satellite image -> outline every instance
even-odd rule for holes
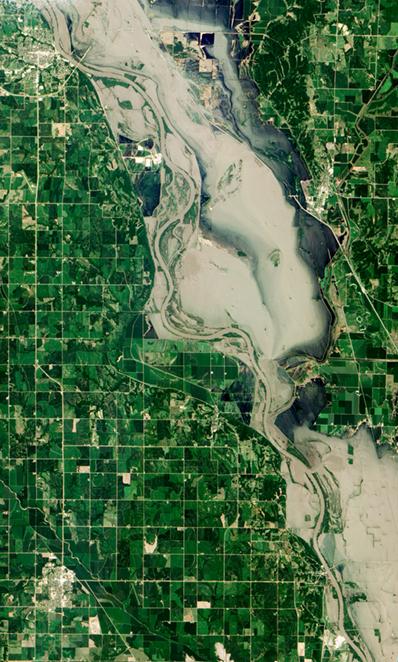
[[[0,0],[0,660],[14,662],[398,662],[398,0]]]

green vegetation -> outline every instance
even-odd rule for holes
[[[0,574],[1,611],[0,660],[142,660],[184,662],[188,655],[196,660],[216,661],[215,644],[221,642],[234,660],[296,662],[299,642],[304,643],[307,658],[321,660],[323,628],[323,573],[311,549],[285,529],[285,483],[280,472],[280,459],[268,442],[241,422],[249,396],[242,366],[199,343],[165,343],[145,337],[149,329],[143,311],[151,289],[153,269],[138,200],[131,187],[131,181],[90,82],[54,52],[48,28],[31,5],[24,3],[21,11],[4,0],[0,4],[1,25],[0,164],[1,353]]]
[[[307,88],[307,77],[309,69],[308,55],[307,30],[320,6],[318,0],[307,0],[301,3],[286,3],[282,0],[276,0],[270,4],[269,0],[260,0],[256,8],[258,19],[251,25],[250,38],[254,51],[250,72],[264,94],[261,98],[261,110],[265,117],[273,120],[277,126],[288,127],[293,137],[300,145],[301,149],[305,143],[306,158],[310,161],[314,155],[312,141],[306,133],[306,128],[308,120],[309,100]]]
[[[389,0],[358,2],[328,0],[324,2],[281,3],[277,0],[271,3],[261,1],[248,27],[253,45],[251,72],[260,87],[259,105],[265,119],[271,119],[289,135],[306,163],[311,179],[306,189],[308,208],[331,226],[342,241],[342,247],[328,269],[322,287],[335,310],[337,318],[331,352],[325,364],[313,366],[313,375],[321,374],[326,379],[331,405],[318,418],[318,428],[327,433],[342,432],[366,420],[380,435],[380,440],[396,446],[396,403],[398,388],[398,300],[397,271],[398,264],[397,201],[398,196],[396,130],[398,107],[398,40],[395,5]]]

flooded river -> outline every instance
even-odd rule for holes
[[[286,182],[279,181],[263,154],[259,133],[245,121],[244,96],[227,52],[228,41],[220,30],[213,49],[228,85],[232,113],[230,123],[204,106],[197,86],[164,47],[162,31],[197,31],[197,18],[173,17],[137,0],[103,0],[100,4],[86,0],[34,0],[52,27],[58,50],[91,77],[116,139],[120,133],[137,142],[151,138],[163,159],[160,203],[154,215],[145,219],[156,271],[152,295],[147,312],[160,338],[212,339],[220,350],[237,354],[251,369],[256,379],[256,402],[251,425],[267,436],[285,461],[288,490],[288,516],[291,527],[314,546],[334,593],[327,606],[337,632],[363,662],[378,658],[377,645],[369,633],[371,607],[351,610],[372,653],[355,643],[345,629],[344,606],[346,578],[368,588],[372,564],[361,578],[354,566],[345,564],[346,572],[336,569],[336,558],[344,562],[349,555],[361,563],[360,549],[354,545],[352,500],[347,491],[353,471],[329,450],[324,462],[321,444],[331,444],[327,438],[315,440],[306,427],[296,432],[296,441],[307,463],[290,452],[287,438],[274,422],[279,413],[291,403],[295,394],[279,366],[280,358],[303,350],[321,358],[329,341],[331,315],[321,295],[315,266],[303,258],[302,243],[306,230],[298,228],[296,208],[286,200]],[[322,529],[329,498],[351,507],[343,526],[350,526],[349,538],[326,538]],[[372,490],[372,472],[377,472],[377,457],[369,451],[365,459],[358,451],[356,468]],[[314,237],[325,237],[313,224],[304,240],[310,245]],[[369,534],[361,552],[373,558]],[[389,495],[395,482],[389,474]],[[114,80],[114,85],[107,85],[104,78]],[[327,240],[318,250],[326,252]]]
[[[295,221],[295,208],[286,201],[282,187],[269,167],[257,155],[248,143],[217,127],[192,92],[189,80],[184,76],[170,55],[159,48],[160,30],[172,27],[168,17],[163,25],[159,16],[151,24],[150,11],[145,12],[139,3],[120,0],[107,14],[106,3],[86,21],[88,3],[76,1],[69,10],[74,27],[74,46],[81,54],[90,49],[84,59],[85,66],[109,73],[121,67],[133,73],[147,97],[147,103],[159,125],[162,121],[168,133],[173,134],[173,149],[159,133],[155,136],[166,163],[175,175],[177,169],[192,186],[196,200],[205,190],[208,200],[201,212],[213,234],[207,237],[213,245],[200,243],[202,228],[198,226],[189,246],[189,257],[178,264],[178,279],[174,278],[174,297],[182,311],[202,320],[204,329],[222,328],[234,324],[248,332],[258,353],[268,358],[276,358],[294,349],[324,346],[329,333],[330,313],[322,299],[317,279],[300,253],[298,231]],[[214,266],[211,272],[211,287],[216,295],[208,301],[209,273],[209,260]],[[141,123],[141,132],[146,136],[154,132]],[[137,89],[131,88],[131,99],[134,109]],[[245,255],[243,266],[234,269],[238,262],[243,251]],[[247,303],[249,299],[253,315],[248,319]],[[69,34],[60,35],[67,47]],[[112,101],[108,95],[105,101],[111,111]],[[194,277],[191,261],[197,265]],[[232,81],[232,68],[228,73],[228,80]]]

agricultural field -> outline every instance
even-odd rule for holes
[[[0,158],[1,344],[0,583],[0,660],[133,660],[172,661],[236,659],[262,662],[328,659],[323,637],[327,624],[323,602],[325,580],[322,567],[312,548],[286,528],[285,481],[281,472],[281,458],[267,440],[247,425],[251,409],[249,378],[239,361],[217,353],[209,342],[166,342],[153,337],[144,310],[152,286],[154,270],[141,211],[129,173],[89,79],[55,52],[48,27],[30,3],[17,12],[12,2],[0,1],[2,39],[0,47]]]

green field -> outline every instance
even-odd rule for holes
[[[323,629],[323,572],[310,547],[285,529],[285,483],[281,474],[280,459],[267,441],[244,424],[239,413],[248,393],[242,385],[242,366],[201,343],[166,343],[145,338],[147,324],[143,310],[151,290],[153,269],[137,196],[90,81],[54,52],[49,29],[27,2],[19,13],[11,2],[0,1],[0,133],[1,387],[0,418],[1,450],[0,475],[0,660],[126,660],[177,662],[216,660],[215,643],[222,643],[235,661],[296,662],[299,642],[305,645],[306,658],[321,660]]]

